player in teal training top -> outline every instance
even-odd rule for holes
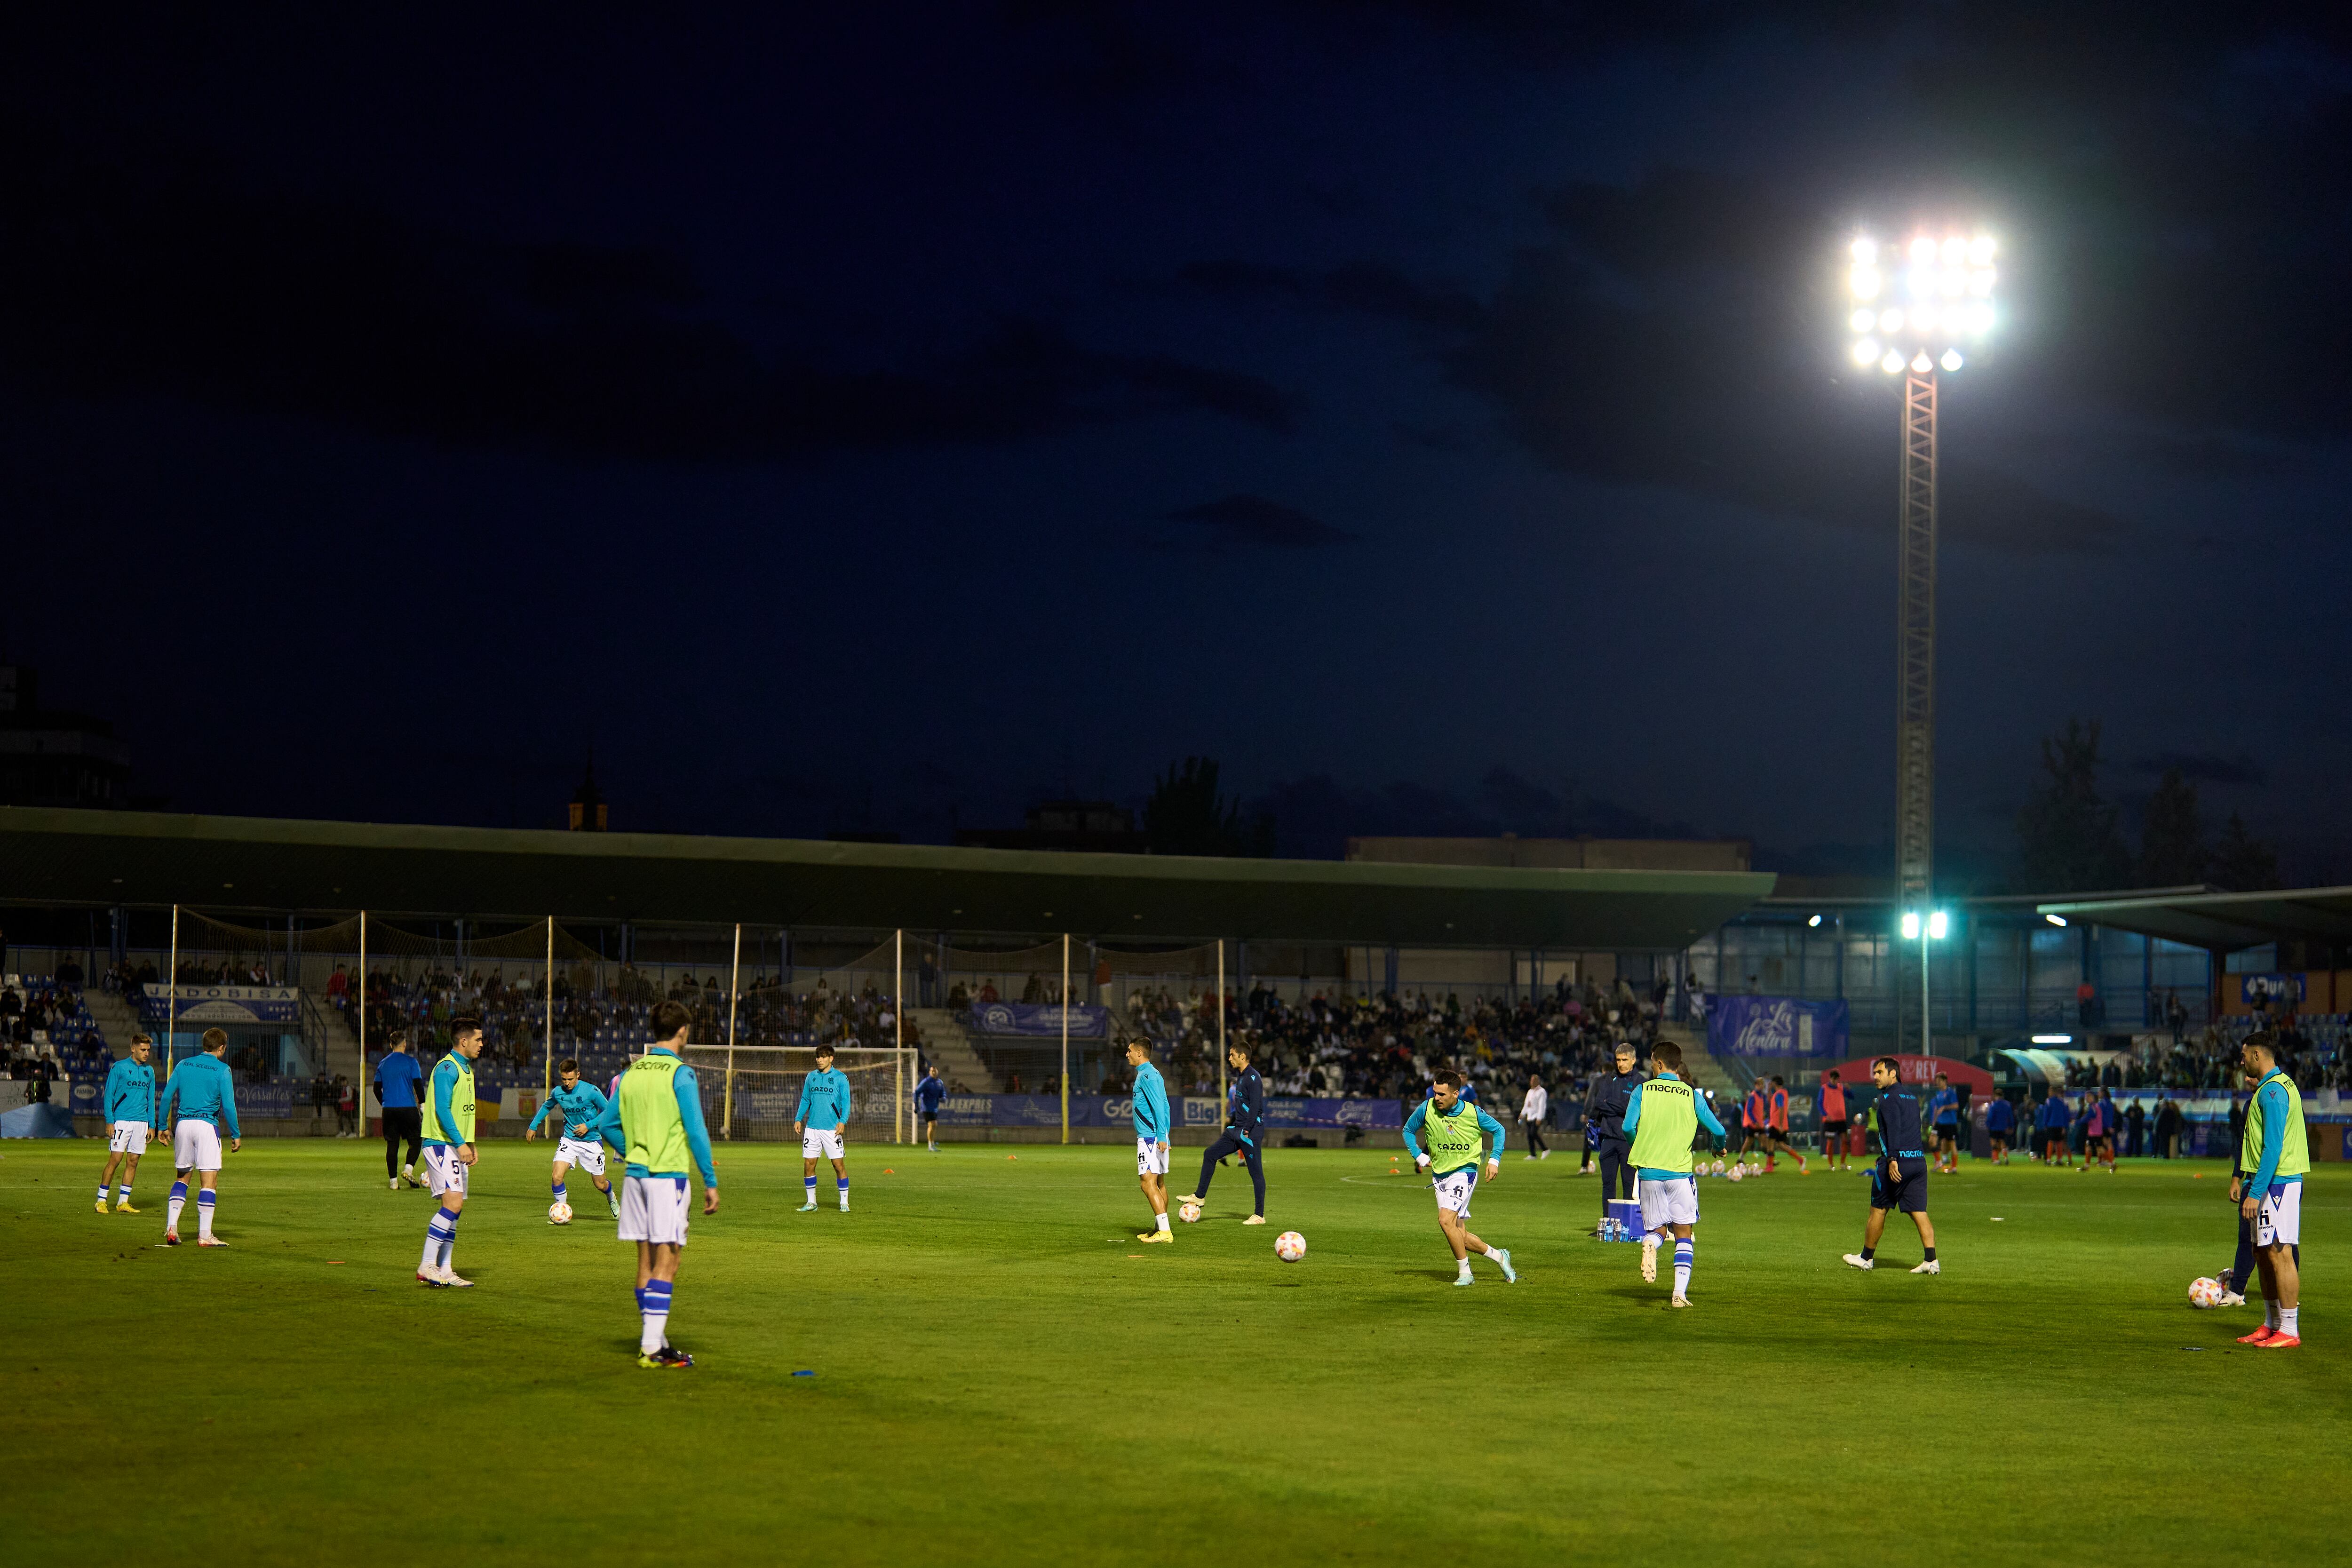
[[[558,1140],[550,1179],[554,1202],[568,1205],[567,1171],[575,1164],[590,1174],[597,1189],[607,1197],[609,1213],[617,1219],[620,1211],[617,1197],[605,1173],[604,1144],[594,1133],[608,1104],[607,1097],[593,1085],[582,1081],[576,1059],[566,1058],[559,1064],[559,1080],[527,1128],[526,1142],[536,1136],[542,1123],[552,1115],[556,1127],[551,1135]],[[550,1223],[562,1223],[551,1215]]]
[[[834,1068],[835,1050],[829,1043],[815,1047],[815,1069],[806,1076],[795,1117],[795,1129],[803,1137],[804,1201],[800,1212],[813,1212],[816,1207],[816,1168],[819,1156],[829,1158],[835,1173],[839,1209],[846,1213],[849,1207],[849,1182],[846,1174],[844,1131],[851,1111],[851,1096],[846,1076]]]
[[[1137,1143],[1139,1184],[1155,1216],[1155,1230],[1138,1236],[1144,1243],[1171,1243],[1165,1180],[1170,1162],[1171,1110],[1164,1081],[1157,1067],[1150,1059],[1150,1043],[1139,1037],[1129,1042],[1126,1054],[1135,1077],[1130,1097]]]
[[[115,1062],[110,1070],[104,1090],[105,1115],[110,1130],[110,1154],[97,1193],[97,1212],[107,1214],[109,1188],[120,1166],[121,1176],[113,1212],[137,1214],[131,1201],[138,1163],[144,1145],[155,1136],[155,1078],[149,1061],[151,1040],[144,1033],[132,1035],[131,1055]]]
[[[209,1247],[226,1246],[213,1236],[218,1173],[222,1166],[221,1131],[228,1132],[230,1152],[242,1146],[236,1107],[233,1075],[224,1060],[228,1040],[224,1031],[216,1027],[204,1031],[202,1053],[182,1063],[171,1072],[163,1098],[158,1126],[166,1130],[173,1142],[175,1180],[167,1206],[166,1245],[179,1246],[178,1221],[187,1198],[186,1175],[192,1169],[199,1174],[199,1246]]]

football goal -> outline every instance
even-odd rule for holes
[[[791,1141],[804,1079],[816,1066],[814,1047],[690,1045],[684,1055],[700,1080],[706,1115],[718,1137],[730,1140]],[[851,1140],[898,1142],[912,1133],[913,1048],[835,1047],[835,1068],[848,1079],[852,1110],[846,1131]]]

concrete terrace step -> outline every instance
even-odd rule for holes
[[[943,1081],[951,1087],[959,1082],[973,1092],[992,1093],[999,1089],[995,1079],[970,1041],[969,1035],[950,1011],[942,1008],[909,1008],[908,1016],[922,1033],[927,1055],[939,1068]]]

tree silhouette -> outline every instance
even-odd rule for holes
[[[1154,854],[1208,856],[1268,856],[1271,852],[1273,826],[1272,816],[1260,813],[1244,824],[1239,804],[1219,795],[1219,763],[1213,758],[1188,756],[1158,778],[1144,808],[1144,829],[1150,849]]]
[[[2168,768],[2148,803],[2143,821],[2138,873],[2139,883],[2147,887],[2168,887],[2201,883],[2206,879],[2210,855],[2205,841],[2196,784],[2185,778],[2178,767]]]
[[[2041,746],[2045,780],[2020,811],[2017,823],[2021,877],[2025,889],[2040,892],[2078,892],[2118,889],[2130,881],[2133,863],[2118,829],[2116,808],[2104,801],[2097,790],[2101,723],[2070,719],[2063,734],[2043,738]]]
[[[2211,858],[2209,878],[2215,885],[2235,891],[2263,890],[2280,887],[2277,855],[2274,847],[2252,837],[2239,814],[2233,811],[2224,826]]]

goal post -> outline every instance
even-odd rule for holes
[[[791,1141],[803,1081],[815,1066],[816,1047],[751,1046],[688,1045],[684,1060],[696,1069],[706,1116],[716,1136],[730,1140]],[[851,1114],[845,1131],[853,1142],[897,1142],[905,1092],[905,1053],[897,1047],[833,1047],[835,1068],[845,1074],[850,1085]]]

